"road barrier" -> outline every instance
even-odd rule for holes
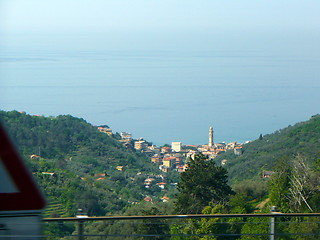
[[[83,216],[63,218],[45,218],[41,220],[42,235],[33,235],[11,231],[12,226],[4,223],[5,218],[0,217],[0,239],[46,239],[50,240],[55,239],[93,240],[97,239],[170,239],[174,240],[191,239],[239,239],[252,240],[300,239],[307,240],[320,239],[320,213],[297,213],[283,214],[278,212],[274,212],[270,214],[223,214],[205,215],[201,214],[185,215],[164,215],[142,216],[115,216],[93,217]],[[32,221],[26,223],[17,217],[14,223],[25,228],[32,228]]]
[[[45,218],[43,221],[45,232],[49,235],[39,236],[48,239],[77,239],[81,240],[88,239],[192,239],[199,239],[205,236],[212,237],[212,239],[267,239],[273,240],[285,237],[289,239],[320,239],[320,213],[295,213],[285,214],[277,212],[269,214],[225,214],[205,215],[201,214],[185,215],[164,215],[142,216],[128,216],[82,217],[58,218]],[[70,229],[69,234],[64,234],[63,229]],[[51,227],[52,232],[48,233]]]

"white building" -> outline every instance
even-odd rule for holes
[[[178,152],[180,152],[182,148],[182,143],[180,142],[172,142],[172,147],[171,147],[173,151]]]
[[[122,140],[126,140],[124,141],[129,142],[132,140],[132,134],[130,133],[125,132],[121,132],[121,136]]]

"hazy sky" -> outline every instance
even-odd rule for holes
[[[243,0],[239,1],[231,0],[225,1],[203,0],[88,0],[3,0],[1,2],[3,11],[2,15],[5,21],[5,26],[17,30],[29,30],[33,29],[57,31],[74,29],[79,30],[106,30],[111,28],[120,27],[124,29],[151,29],[153,28],[174,29],[178,27],[190,28],[224,27],[237,26],[244,28],[249,26],[258,27],[286,27],[290,26],[297,27],[308,25],[312,28],[318,26],[319,22],[319,10],[320,2],[316,0],[301,1],[301,0],[267,0],[253,1]]]
[[[320,20],[320,1],[316,0],[303,1],[299,0],[228,0],[224,1],[208,0],[1,0],[1,29],[5,32],[45,32],[49,33],[78,32],[133,31],[158,31],[162,32],[187,31],[242,30],[242,31],[268,29],[279,31],[285,28],[293,30],[298,29],[314,30],[318,29]]]
[[[301,42],[311,47],[311,51],[315,51],[314,46],[320,37],[320,0],[303,1],[299,0],[238,0],[219,1],[213,0],[59,0],[0,0],[0,27],[1,45],[6,46],[16,46],[23,45],[23,48],[34,45],[38,48],[58,47],[72,48],[83,47],[100,49],[129,49],[176,50],[180,48],[184,50],[203,47],[207,50],[212,46],[220,49],[229,42],[229,50],[242,48],[246,50],[252,48],[257,43],[262,47],[268,47],[269,42],[277,43],[278,47],[295,46]],[[304,52],[306,46],[302,46]],[[249,44],[248,38],[252,39]]]

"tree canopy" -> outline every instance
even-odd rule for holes
[[[211,160],[210,160],[205,156],[201,154],[197,154],[193,159],[189,159],[188,163],[188,167],[186,171],[182,173],[180,177],[181,179],[178,185],[178,189],[179,193],[177,197],[176,207],[179,213],[201,213],[204,207],[210,204],[221,204],[226,202],[228,198],[233,192],[231,188],[227,182],[227,171],[222,167],[217,165]]]

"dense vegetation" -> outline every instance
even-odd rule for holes
[[[224,159],[228,160],[226,167],[229,174],[229,179],[231,183],[239,182],[248,179],[261,179],[262,171],[273,171],[277,160],[285,156],[292,159],[299,154],[305,156],[311,164],[314,162],[320,157],[320,115],[315,115],[308,121],[299,123],[277,131],[273,133],[262,136],[256,140],[244,145],[243,148],[243,154],[240,156],[235,155],[232,150],[218,156],[215,160],[218,164]]]
[[[193,159],[188,159],[188,169],[181,175],[177,193],[173,187],[162,191],[157,185],[146,189],[143,183],[146,178],[151,176],[156,178],[160,174],[158,169],[145,155],[126,148],[118,141],[119,135],[112,136],[99,132],[96,128],[84,120],[70,116],[46,117],[32,116],[14,111],[8,112],[0,111],[0,118],[23,157],[32,170],[37,181],[43,190],[49,201],[47,216],[74,216],[77,209],[81,208],[90,215],[108,215],[112,214],[139,215],[194,213],[214,214],[219,213],[239,213],[270,212],[270,206],[276,205],[281,212],[319,212],[320,190],[320,116],[316,115],[309,120],[258,138],[254,141],[243,146],[243,154],[239,156],[230,150],[211,161],[202,155],[198,155]],[[268,233],[268,223],[264,223],[265,219],[256,218],[252,219],[236,218],[219,219],[215,218],[196,221],[183,220],[183,224],[175,224],[164,221],[151,223],[151,225],[119,222],[118,224],[101,224],[86,228],[88,234],[142,234],[154,233],[172,235],[183,233],[187,235],[192,233],[203,234],[209,233],[232,234],[232,239],[260,239],[249,234]],[[300,231],[311,233],[319,233],[320,224],[316,221],[306,227],[298,222],[302,219],[282,219],[287,225],[280,225],[278,231],[285,233]],[[63,225],[47,230],[49,234],[61,235],[76,230]],[[161,202],[160,198],[165,194],[176,199],[175,204]],[[172,173],[166,175],[169,183],[178,180],[177,176]],[[153,203],[142,201],[147,196],[152,196]],[[226,167],[220,167],[220,161],[228,159]],[[269,171],[268,178],[261,178],[263,171]],[[202,239],[224,239],[223,237],[211,236]],[[116,170],[116,166],[125,166],[123,171]],[[170,239],[189,239],[177,236]],[[39,155],[30,160],[32,154]],[[241,232],[250,235],[240,236]],[[233,223],[242,222],[241,226]],[[293,237],[284,239],[297,239]]]
[[[38,183],[48,199],[47,216],[74,216],[78,208],[83,209],[88,215],[95,216],[110,214],[122,214],[134,203],[140,202],[147,196],[152,196],[154,201],[158,201],[166,194],[172,195],[166,190],[161,190],[157,185],[147,189],[143,184],[147,177],[160,174],[159,170],[145,155],[126,148],[115,138],[99,131],[93,126],[82,119],[76,118],[69,115],[53,117],[33,116],[15,111],[8,112],[0,111],[0,119],[26,162],[30,167]],[[117,171],[116,166],[123,166],[123,171]],[[38,155],[31,160],[30,155]]]

